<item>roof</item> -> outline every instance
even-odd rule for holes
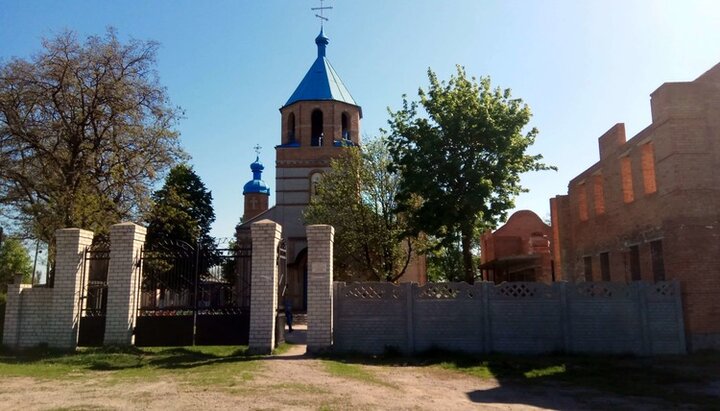
[[[266,183],[262,179],[262,172],[264,168],[263,164],[259,160],[258,156],[255,161],[250,166],[253,173],[253,179],[249,181],[244,185],[243,190],[243,194],[256,193],[270,195],[270,190]]]
[[[284,106],[288,106],[299,101],[333,100],[357,106],[357,104],[333,67],[325,56],[325,49],[330,40],[324,35],[322,28],[319,36],[315,39],[318,49],[318,56],[294,92]]]

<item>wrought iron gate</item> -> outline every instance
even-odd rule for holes
[[[78,346],[99,346],[103,344],[105,329],[108,290],[107,281],[110,253],[110,246],[108,241],[96,241],[85,249],[83,257],[83,266],[81,281],[80,313],[78,342]]]
[[[135,328],[135,344],[141,346],[222,345],[243,345],[248,343],[250,308],[251,248],[234,246],[224,249],[196,247],[181,241],[165,241],[152,244],[142,250],[141,261],[138,313]]]

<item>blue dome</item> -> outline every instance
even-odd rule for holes
[[[266,183],[262,180],[261,175],[264,168],[263,164],[259,161],[259,157],[256,157],[256,160],[250,166],[253,173],[253,179],[249,181],[244,185],[243,190],[243,194],[256,193],[270,195],[270,190]]]

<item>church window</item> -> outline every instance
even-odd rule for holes
[[[655,193],[657,191],[655,175],[655,164],[653,145],[652,141],[641,146],[641,162],[643,177],[644,192],[647,194]]]
[[[583,259],[584,273],[585,281],[589,282],[593,281],[592,272],[592,257],[590,256],[584,256]]]
[[[600,268],[602,281],[608,282],[611,280],[610,275],[610,267],[609,252],[600,253]]]
[[[662,240],[656,240],[650,242],[650,247],[652,267],[654,281],[665,281],[665,273],[663,255]]]
[[[344,140],[350,140],[349,122],[349,118],[347,113],[343,112],[341,116],[342,138]]]
[[[629,252],[630,250],[630,272],[632,281],[641,281],[640,259],[639,246],[635,245],[630,247]]]
[[[603,178],[602,174],[596,174],[593,178],[593,195],[595,214],[600,215],[604,214],[605,211],[604,194]]]
[[[323,114],[321,110],[317,109],[312,112],[311,117],[311,146],[323,146]]]
[[[584,182],[577,185],[578,192],[579,217],[581,221],[588,221],[588,214],[587,193],[586,186]]]
[[[621,174],[623,197],[624,203],[630,203],[634,201],[633,183],[632,178],[631,164],[631,160],[629,156],[620,157]]]
[[[318,187],[320,180],[322,176],[322,173],[318,172],[314,172],[316,173],[311,174],[310,181],[310,191],[311,197],[317,194]]]
[[[288,117],[287,130],[287,139],[286,143],[293,143],[296,141],[295,126],[295,117],[294,113],[290,113]]]

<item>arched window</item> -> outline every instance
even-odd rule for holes
[[[287,139],[286,143],[293,143],[296,141],[295,126],[295,118],[294,113],[290,113],[288,117],[287,130]]]
[[[319,183],[323,173],[317,172],[311,174],[310,179],[310,195],[311,197],[317,194],[318,186]]]
[[[347,113],[343,112],[341,116],[342,138],[344,140],[350,140],[349,123],[349,118]]]
[[[322,146],[323,134],[323,113],[318,108],[312,112],[311,117],[311,146]]]

